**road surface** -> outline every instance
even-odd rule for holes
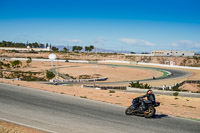
[[[0,83],[0,119],[4,119],[15,122],[20,123],[48,131],[54,132],[65,133],[139,133],[163,133],[199,133],[200,129],[200,122],[191,120],[188,120],[180,118],[170,117],[166,115],[157,115],[156,118],[146,119],[142,117],[132,116],[126,116],[124,113],[125,107],[99,102],[81,98],[54,93],[17,86],[8,85]]]
[[[148,69],[156,71],[162,71],[160,72],[166,71],[164,72],[169,72],[172,74],[168,76],[167,75],[159,76],[161,77],[156,77],[156,80],[160,80],[173,79],[186,77],[192,75],[192,73],[187,71],[171,69],[163,68],[146,67],[140,66],[121,65],[107,64],[97,64],[100,65],[105,65],[119,67],[125,67],[141,69]],[[103,85],[110,84],[108,85],[115,84],[120,84],[129,83],[132,81],[122,81],[112,82],[108,82],[96,81],[96,84],[102,84],[100,85],[105,84]],[[94,82],[59,82],[59,84],[94,84]],[[155,81],[155,79],[153,79],[153,76],[152,78],[139,80],[140,82],[149,81]],[[53,68],[49,70],[53,72],[54,73],[56,73],[56,68]],[[58,73],[63,79],[64,74]],[[42,83],[49,84],[54,84],[49,82],[44,82]],[[65,78],[67,79],[70,77]],[[62,68],[64,68],[63,66]],[[135,81],[137,81],[136,79]]]

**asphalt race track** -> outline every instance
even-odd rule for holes
[[[167,76],[156,77],[156,80],[160,80],[173,79],[186,77],[191,75],[193,73],[186,71],[174,69],[161,68],[149,67],[135,66],[125,65],[103,64],[97,64],[100,65],[105,65],[117,67],[127,67],[131,68],[144,69],[145,72],[146,68],[148,71],[148,69],[156,71],[167,71],[171,73],[171,75]],[[116,84],[129,83],[132,81],[126,81],[110,82],[106,82],[96,81],[97,84]],[[68,84],[66,83],[73,84],[94,84],[94,82],[59,82],[59,84]],[[154,79],[152,78],[148,79],[139,80],[141,81],[139,82],[148,81],[154,81]],[[54,84],[52,83],[46,82],[46,84]],[[56,68],[53,68],[55,69],[51,69],[55,71]],[[137,81],[136,79],[135,81]]]
[[[8,120],[38,128],[48,131],[54,132],[65,133],[139,133],[179,133],[199,133],[200,129],[200,122],[181,118],[172,117],[165,115],[156,115],[156,117],[151,119],[146,119],[142,117],[134,116],[126,116],[124,113],[125,107],[110,104],[106,103],[98,102],[86,99],[80,98],[59,94],[22,87],[3,84],[1,82],[0,87],[0,119]]]

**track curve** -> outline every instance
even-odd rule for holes
[[[147,69],[158,71],[167,71],[171,73],[171,75],[167,76],[163,74],[163,76],[157,77],[156,76],[156,80],[163,80],[170,79],[181,78],[189,76],[193,73],[190,72],[181,70],[171,69],[154,67],[146,67],[138,66],[124,65],[108,64],[96,64],[99,65],[105,65],[119,67],[127,67],[132,68]],[[116,84],[129,83],[132,81],[119,81],[115,82],[95,82],[98,84]],[[58,84],[64,84],[68,83],[73,84],[95,84],[92,82],[61,82]],[[139,80],[140,82],[145,81],[154,81],[154,79],[152,78],[148,79]],[[136,80],[131,80],[134,81],[138,81]],[[53,83],[49,83],[47,84],[51,84]]]

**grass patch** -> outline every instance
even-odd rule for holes
[[[174,96],[178,96],[180,94],[178,92],[174,92],[173,95]]]
[[[200,87],[200,84],[198,84],[197,87]]]
[[[74,86],[71,84],[63,84],[63,86]]]
[[[183,107],[193,108],[197,108],[196,107],[183,105]]]
[[[85,96],[80,96],[80,98],[84,98],[87,99],[87,97]]]
[[[115,93],[115,91],[113,90],[109,90],[109,93]]]
[[[192,120],[196,120],[194,121],[200,122],[200,119],[189,118]]]

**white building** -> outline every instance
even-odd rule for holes
[[[193,56],[196,54],[194,52],[190,51],[152,51],[152,53],[151,54],[155,56]]]

